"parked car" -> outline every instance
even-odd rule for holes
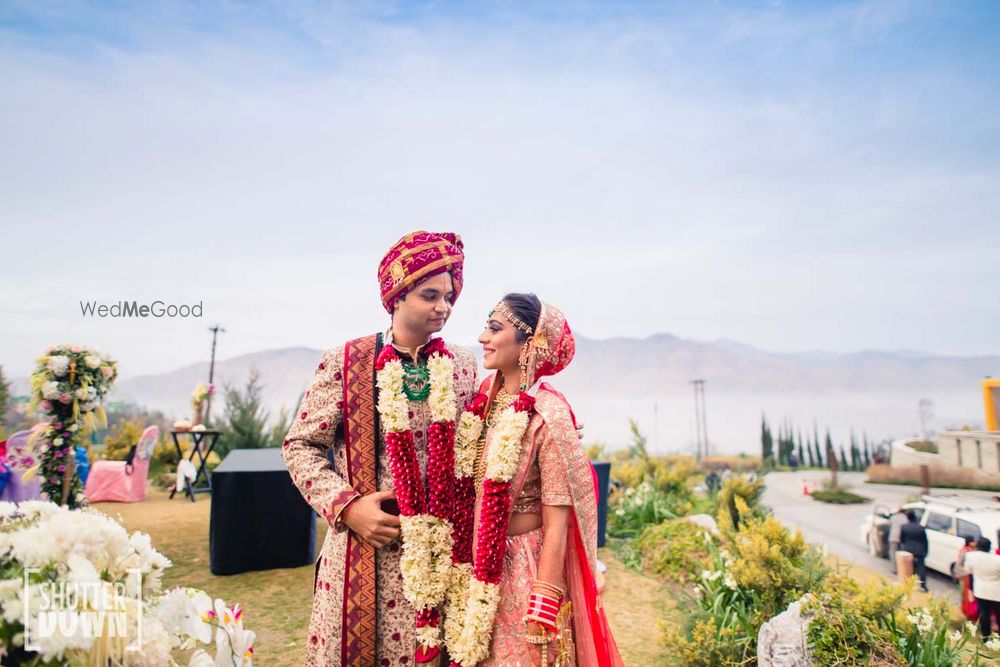
[[[872,514],[865,518],[861,527],[861,542],[867,546],[870,554],[875,557],[888,558],[888,535],[890,524],[890,520],[893,509],[883,505],[876,505],[873,509]],[[903,510],[913,510],[920,519],[924,511],[925,503],[921,501],[903,504]]]
[[[904,504],[903,508],[917,513],[920,522],[927,530],[929,552],[924,562],[928,568],[954,577],[956,557],[964,545],[964,536],[985,537],[991,541],[991,550],[996,550],[1000,545],[1000,507],[997,503],[973,497],[964,497],[960,495],[940,496],[924,495],[922,501]],[[877,557],[888,557],[888,534],[891,509],[877,505],[871,516],[867,517],[861,526],[861,539],[868,547],[869,553]]]

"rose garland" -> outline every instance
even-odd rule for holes
[[[510,515],[511,480],[517,469],[521,453],[521,442],[528,425],[535,398],[520,391],[513,404],[500,414],[493,428],[490,446],[486,456],[486,468],[474,555],[467,562],[471,549],[471,530],[468,544],[459,539],[455,540],[453,577],[448,593],[445,632],[452,667],[473,667],[489,655],[495,617],[500,595],[500,583],[506,546],[506,536]],[[460,490],[467,479],[470,483],[474,473],[476,444],[482,432],[487,398],[481,394],[461,415],[456,446],[456,488]],[[461,521],[456,517],[455,535],[464,538],[465,534],[460,526]],[[471,527],[471,513],[462,519]]]
[[[376,362],[376,380],[379,391],[377,408],[385,431],[386,447],[399,508],[403,549],[400,562],[405,597],[417,611],[416,630],[418,645],[416,662],[428,662],[438,655],[441,638],[439,606],[445,600],[451,573],[452,536],[451,513],[454,500],[454,478],[455,406],[453,355],[445,348],[442,339],[434,339],[426,348],[430,390],[428,398],[431,420],[427,433],[427,488],[422,482],[419,462],[416,454],[414,434],[410,424],[408,401],[403,391],[404,371],[399,355],[391,345],[383,348]]]

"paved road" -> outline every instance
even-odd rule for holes
[[[860,540],[860,527],[865,517],[870,514],[877,503],[891,507],[907,501],[920,490],[913,487],[864,483],[864,473],[840,473],[840,483],[873,500],[869,503],[853,505],[835,505],[818,502],[802,494],[803,480],[813,480],[816,487],[828,474],[816,472],[799,473],[771,473],[766,476],[767,487],[764,496],[764,503],[774,511],[775,516],[787,526],[801,529],[808,541],[826,545],[830,553],[878,572],[892,575],[889,560],[870,557],[867,547]],[[959,602],[958,589],[947,576],[929,570],[928,585],[933,594]],[[933,489],[933,493],[938,495],[951,492],[987,498],[994,494],[984,492]]]

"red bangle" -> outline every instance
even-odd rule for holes
[[[524,619],[526,621],[532,621],[540,625],[550,632],[555,633],[557,629],[556,624],[556,620],[560,607],[560,599],[534,592],[532,592],[529,598],[527,610]]]

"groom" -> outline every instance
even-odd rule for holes
[[[399,519],[394,510],[393,482],[377,411],[374,382],[375,360],[382,346],[393,345],[417,382],[427,377],[425,356],[421,353],[432,336],[442,330],[463,287],[463,245],[458,234],[420,231],[403,236],[382,258],[378,271],[382,302],[392,321],[386,333],[364,336],[326,350],[282,448],[283,457],[294,482],[306,500],[330,525],[316,568],[312,612],[306,643],[306,665],[314,667],[373,667],[414,664],[415,612],[404,597],[400,570]],[[471,351],[447,345],[454,355],[456,414],[474,396],[476,363]],[[421,470],[426,470],[426,432],[431,419],[425,392],[414,391],[409,401],[409,413]],[[330,465],[326,451],[332,450],[335,466]]]

